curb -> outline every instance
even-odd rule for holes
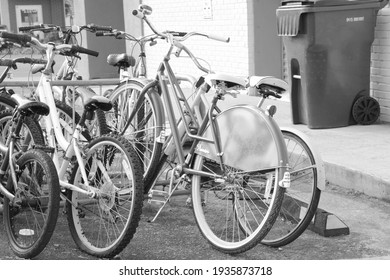
[[[328,162],[324,162],[325,167],[326,179],[328,182],[337,186],[347,189],[351,189],[355,191],[360,192],[372,197],[375,197],[382,200],[390,202],[390,182],[377,177],[359,170],[355,170],[347,167],[332,163]]]

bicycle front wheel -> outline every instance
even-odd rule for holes
[[[238,106],[227,110],[218,115],[216,120],[220,131],[221,147],[223,152],[222,159],[225,164],[221,166],[218,160],[218,156],[212,145],[205,142],[200,142],[197,147],[193,167],[195,174],[192,178],[192,198],[194,214],[198,225],[204,237],[217,249],[225,253],[234,254],[243,252],[250,249],[260,242],[268,233],[276,219],[281,206],[285,189],[281,183],[287,168],[287,157],[285,147],[281,133],[274,121],[256,109],[248,106]],[[209,128],[204,135],[210,140],[211,133]]]
[[[120,253],[128,244],[136,231],[141,215],[143,200],[142,166],[131,144],[124,137],[106,135],[93,140],[87,147],[86,152],[85,170],[88,176],[89,185],[96,189],[96,194],[93,198],[80,192],[67,190],[67,217],[71,235],[79,248],[89,254],[102,258],[110,258]],[[73,169],[70,183],[82,187],[83,183],[80,167],[77,163]]]
[[[44,146],[45,142],[43,134],[40,126],[37,120],[33,117],[25,117],[23,123],[21,130],[19,134],[19,138],[16,142],[16,149],[23,152],[27,151],[31,149],[36,145]],[[4,111],[0,112],[0,141],[4,143],[6,142],[6,140],[11,132],[13,123],[12,121],[13,111],[9,110]]]
[[[0,90],[0,112],[5,110],[9,110],[12,109],[16,106],[16,102],[12,99],[11,98],[10,94],[5,91],[7,90],[1,89]]]
[[[321,193],[319,186],[325,182],[319,182],[324,179],[320,174],[322,171],[322,159],[312,151],[308,142],[307,142],[297,134],[291,131],[282,130],[283,135],[287,148],[290,169],[291,183],[290,187],[286,190],[281,209],[278,217],[271,230],[268,234],[261,242],[269,246],[278,247],[284,246],[292,242],[302,234],[311,222],[317,209]]]
[[[8,198],[4,198],[4,205],[3,216],[5,227],[11,248],[16,255],[23,258],[32,258],[41,253],[48,243],[54,231],[59,211],[60,197],[60,188],[58,176],[54,165],[49,156],[44,151],[32,149],[26,152],[17,160],[16,164],[19,170],[16,174],[17,178],[17,184],[14,194],[16,198],[12,203]],[[10,174],[8,180],[7,186],[12,185],[12,180]]]
[[[139,95],[145,84],[137,80],[130,80],[120,84],[114,91],[109,91],[107,97],[113,102],[113,109],[106,113],[106,118],[107,124],[112,131],[122,135],[132,143],[143,165],[144,171],[144,178],[151,178],[157,165],[161,154],[163,139],[159,139],[163,130],[163,108],[160,96],[151,90],[146,94],[143,101],[139,107],[135,108],[136,102],[138,101]],[[135,117],[125,131],[130,115],[135,110]]]

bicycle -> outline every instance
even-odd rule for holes
[[[324,165],[321,156],[306,135],[295,129],[288,127],[280,127],[286,144],[288,156],[290,179],[291,187],[286,189],[281,209],[278,217],[271,230],[262,241],[263,244],[275,247],[279,247],[287,245],[297,239],[307,228],[315,215],[321,195],[321,191],[325,189],[325,176]],[[249,78],[248,87],[256,90],[251,95],[256,96],[261,98],[257,105],[258,108],[262,108],[265,100],[270,97],[280,99],[282,93],[286,91],[288,87],[286,82],[272,76],[254,77]]]
[[[306,135],[295,129],[288,127],[280,127],[286,144],[288,157],[290,178],[290,187],[286,189],[281,209],[275,223],[270,231],[260,243],[274,247],[282,247],[294,241],[306,230],[313,218],[316,212],[320,198],[321,191],[325,189],[325,177],[324,166],[320,155],[315,148]],[[261,109],[265,100],[270,97],[281,98],[281,94],[288,89],[287,83],[277,78],[268,76],[262,77],[252,76],[245,87],[256,89],[254,96],[262,97],[256,106]],[[162,202],[158,199],[159,195],[164,197],[164,203],[168,202],[167,198],[176,195],[188,195],[190,191],[176,191],[174,194],[169,186],[167,178],[172,171],[176,163],[177,159],[175,155],[168,158],[161,168],[153,187],[154,189],[149,190],[149,202]],[[163,205],[151,221],[155,220],[165,205]],[[267,108],[267,112],[275,112],[275,108]],[[191,202],[189,197],[187,202]]]
[[[137,124],[133,124],[125,129],[126,121],[129,117],[139,93],[148,83],[146,67],[146,44],[149,43],[151,47],[157,44],[158,35],[154,34],[136,38],[130,34],[119,30],[114,29],[110,31],[102,31],[96,32],[96,36],[110,36],[119,39],[129,40],[134,42],[133,47],[129,54],[125,53],[117,54],[110,54],[107,58],[108,64],[118,68],[120,83],[116,88],[105,91],[104,95],[110,99],[113,104],[113,109],[106,113],[106,118],[107,124],[110,130],[116,133],[120,133],[133,143],[138,155],[144,165],[144,178],[149,178],[154,171],[153,168],[157,163],[156,161],[150,162],[157,159],[157,155],[161,153],[162,143],[156,141],[157,137],[161,132],[161,127],[155,124],[160,123],[161,119],[160,115],[156,113],[155,104],[161,102],[152,95],[146,94],[144,102],[144,109],[146,113],[149,107],[153,112],[149,118],[147,114],[139,112],[137,116]],[[177,80],[181,82],[187,82],[191,85],[195,84],[197,80],[190,75],[176,74]],[[132,55],[136,46],[139,46],[140,51],[136,60]],[[184,36],[185,32],[170,32],[180,36]],[[147,194],[147,189],[144,194]]]
[[[48,149],[44,145],[44,140],[39,127],[34,121],[33,115],[48,115],[49,107],[43,103],[28,100],[16,93],[13,97],[18,105],[13,112],[9,111],[2,111],[0,125],[1,134],[0,149],[0,195],[3,205],[3,217],[5,228],[11,249],[18,256],[24,258],[32,258],[41,253],[48,243],[54,231],[58,215],[60,202],[60,190],[59,179],[54,164],[48,154]],[[27,133],[32,138],[25,143]]]
[[[80,115],[73,109],[68,105],[61,101],[56,99],[55,103],[57,110],[56,110],[59,117],[61,128],[66,135],[66,137],[69,141],[73,132],[75,125],[80,119]],[[3,82],[7,75],[11,69],[16,69],[18,63],[30,64],[34,66],[37,65],[46,65],[47,61],[42,59],[37,59],[26,57],[19,57],[21,58],[9,59],[0,59],[0,66],[7,66],[0,77],[0,83]],[[11,97],[15,93],[13,89],[6,89],[5,87],[0,89],[0,110],[10,110],[16,107],[17,105],[16,101]],[[92,137],[90,135],[90,129],[82,131],[81,136],[83,141],[90,141]],[[38,99],[35,91],[32,91],[31,94],[27,94],[29,98]],[[105,124],[105,120],[98,122],[101,124]],[[104,118],[104,113],[102,112],[103,116],[100,116],[100,119]],[[88,118],[92,119],[93,115]],[[103,131],[101,128],[99,131]],[[85,94],[84,96],[89,96]]]
[[[263,239],[262,243],[268,245],[276,247],[283,246],[293,241],[300,236],[303,231],[307,228],[315,213],[318,206],[321,191],[325,186],[325,179],[323,163],[321,157],[305,135],[295,129],[287,128],[281,128],[286,144],[288,152],[290,173],[291,177],[291,187],[286,189],[286,194],[282,204],[282,208],[277,221],[268,235]],[[172,195],[186,194],[188,191],[179,191],[173,192],[171,187],[166,191],[156,189],[156,185],[163,189],[170,185],[170,181],[166,179],[167,175],[173,170],[177,160],[176,156],[166,157],[166,162],[161,161],[157,170],[160,170],[160,174],[153,176],[159,178],[154,184],[154,189],[150,191],[151,187],[150,181],[146,180],[145,189],[145,193],[149,191],[149,202],[154,201],[152,197],[156,194],[165,198],[164,205],[160,208],[155,217],[152,221],[154,221],[166,203]],[[264,100],[270,96],[280,98],[280,94],[287,90],[287,84],[283,81],[274,77],[251,77],[245,88],[255,88],[259,96],[264,98],[257,104],[257,108],[261,108]],[[139,96],[140,89],[131,85],[127,88],[139,93],[132,96]],[[157,37],[145,36],[149,40],[154,41]],[[185,33],[182,32],[179,34],[184,37]],[[127,118],[128,119],[129,114],[124,114]],[[134,129],[135,135],[138,129]],[[150,125],[151,129],[156,126]],[[140,54],[144,57],[142,50]],[[153,123],[160,123],[157,120]],[[132,127],[137,128],[133,123]],[[164,177],[161,180],[161,173]],[[121,105],[126,107],[126,103]],[[156,114],[152,113],[152,117]],[[150,137],[152,140],[153,134]],[[151,106],[144,106],[147,108]],[[145,113],[146,116],[150,115]]]
[[[17,64],[21,63],[24,64],[28,64],[32,65],[39,64],[45,64],[48,62],[45,60],[41,59],[37,59],[26,57],[18,57],[20,58],[10,59],[0,59],[0,66],[6,67],[2,74],[0,76],[0,84],[4,81],[8,74],[11,69],[17,69]],[[9,97],[15,92],[12,90],[8,90],[8,91],[4,88],[0,88],[0,110],[12,109],[17,105],[15,100]],[[12,44],[8,44],[6,45],[13,46],[13,44]]]
[[[183,43],[187,39],[193,36],[202,36],[212,39],[227,42],[226,38],[191,31],[182,37],[175,32],[158,32],[147,18],[149,11],[147,6],[143,5],[132,13],[144,20],[159,39],[168,40],[170,47],[157,71],[157,77],[147,84],[138,94],[123,133],[128,127],[137,128],[145,125],[136,117],[140,115],[157,120],[155,126],[162,130],[152,142],[164,144],[161,155],[156,155],[158,164],[153,170],[157,172],[165,162],[167,157],[175,155],[177,159],[169,183],[172,194],[176,188],[185,188],[191,182],[192,204],[195,218],[201,232],[214,248],[230,254],[239,253],[250,249],[266,236],[276,218],[280,208],[285,188],[289,182],[287,170],[288,166],[286,149],[281,132],[275,121],[258,108],[248,105],[234,106],[223,111],[219,110],[216,103],[227,94],[235,95],[236,90],[246,85],[243,79],[223,74],[210,74],[208,69],[204,68],[197,59]],[[169,58],[177,47],[176,55],[184,51],[199,69],[207,73],[205,77],[200,79],[196,85],[196,92],[193,104],[189,105],[173,71],[169,64]],[[192,144],[186,156],[182,145],[187,139],[191,139]],[[248,219],[247,214],[239,215],[237,209],[251,209],[250,215],[257,219]],[[168,137],[165,130],[164,111],[167,115],[171,133]],[[207,102],[205,95],[213,87],[215,91],[211,103]],[[178,124],[174,115],[173,100],[180,115]],[[200,103],[208,104],[206,114],[201,114]],[[145,96],[150,97],[150,107],[145,106]],[[157,173],[144,180],[155,181]],[[254,230],[245,232],[241,229],[243,225]],[[235,151],[243,146],[247,148],[239,154]],[[262,207],[258,207],[253,201],[262,202]],[[173,93],[169,95],[168,84]],[[152,186],[145,186],[145,192]],[[257,145],[258,140],[264,145]],[[254,134],[254,131],[262,132]]]
[[[69,142],[64,135],[57,114],[51,114],[44,119],[45,131],[54,133],[46,133],[48,146],[54,149],[52,156],[58,175],[61,188],[61,196],[66,202],[66,213],[69,227],[72,237],[79,248],[89,254],[103,258],[110,258],[120,253],[133,237],[139,222],[143,204],[142,166],[130,143],[124,137],[109,134],[97,137],[88,143],[81,141],[80,136],[85,121],[97,108],[106,111],[113,106],[107,98],[96,95],[83,96],[84,106],[82,114]],[[52,92],[50,82],[52,72],[50,68],[56,54],[62,51],[95,55],[95,52],[76,45],[64,44],[44,44],[29,35],[15,34],[3,32],[1,37],[14,40],[23,44],[27,42],[33,46],[46,52],[47,62],[46,67],[42,72],[37,91],[40,101],[48,105],[51,111],[56,111],[55,101]],[[64,156],[59,155],[60,148],[65,152]]]
[[[66,104],[73,108],[73,110],[64,106],[61,106],[60,110],[64,113],[65,122],[70,123],[74,120],[77,122],[79,118],[79,112],[76,112],[76,108],[82,107],[83,101],[81,97],[87,95],[91,95],[96,93],[89,87],[83,86],[63,86],[62,88],[58,86],[51,86],[56,99],[61,101],[63,105]],[[38,31],[46,33],[51,32],[56,32],[65,45],[71,42],[77,42],[76,35],[80,34],[84,30],[93,33],[112,30],[112,28],[108,26],[101,26],[93,24],[89,24],[80,26],[74,25],[69,28],[64,29],[59,26],[48,24],[38,24],[19,28],[19,31],[32,33]],[[60,67],[56,73],[53,80],[56,81],[69,81],[82,80],[82,77],[78,73],[76,66],[80,57],[74,54],[63,52],[64,59]],[[87,125],[90,136],[101,135],[109,133],[110,131],[107,126],[104,112],[100,110],[96,110],[96,117],[87,119]],[[44,70],[45,65],[44,65],[33,68],[33,73],[37,73]],[[73,114],[67,114],[71,112]]]

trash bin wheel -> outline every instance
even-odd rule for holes
[[[353,105],[352,112],[353,117],[355,121],[359,124],[364,125],[368,125],[372,124],[378,120],[380,113],[380,106],[377,100],[369,96],[362,96],[357,99]]]

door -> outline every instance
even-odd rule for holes
[[[112,37],[96,37],[95,34],[89,33],[87,35],[87,47],[99,52],[99,57],[89,57],[89,67],[90,79],[105,78],[118,78],[118,70],[115,68],[107,64],[107,58],[108,54],[117,53],[122,53],[126,51],[125,44],[125,40],[119,40]],[[113,0],[109,1],[105,0],[85,0],[86,24],[92,23],[103,26],[110,26],[119,30],[124,30],[124,23],[123,0]]]

